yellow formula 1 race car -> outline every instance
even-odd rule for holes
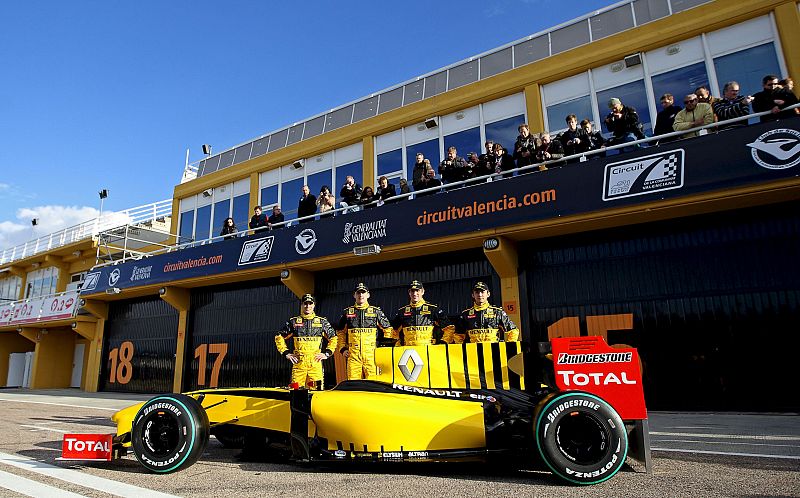
[[[556,475],[574,484],[595,484],[609,479],[622,467],[629,452],[629,434],[644,429],[644,433],[631,438],[640,454],[647,445],[646,420],[638,358],[635,349],[610,349],[599,337],[581,337],[540,344],[538,352],[521,353],[521,343],[493,343],[381,348],[375,353],[380,375],[374,380],[346,381],[327,391],[278,388],[223,388],[157,396],[144,403],[117,412],[112,418],[119,428],[112,440],[115,455],[125,454],[130,446],[137,460],[152,472],[169,473],[191,466],[202,455],[210,434],[226,445],[278,453],[298,462],[335,461],[454,461],[511,459],[524,462],[540,461]]]

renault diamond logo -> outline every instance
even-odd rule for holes
[[[115,286],[119,279],[121,274],[119,269],[115,269],[109,274],[108,281],[109,286]]]
[[[398,362],[398,366],[405,379],[409,382],[416,382],[424,366],[423,360],[417,351],[413,349],[406,349],[401,356]],[[410,362],[412,367],[410,370],[408,364]]]

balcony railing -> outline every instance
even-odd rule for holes
[[[25,258],[76,242],[96,236],[102,231],[119,226],[152,223],[153,221],[164,220],[171,217],[172,199],[167,199],[150,204],[140,206],[118,212],[106,213],[99,217],[37,238],[11,248],[5,249],[0,252],[0,264],[4,264]]]
[[[78,307],[79,293],[78,289],[64,292],[31,298],[8,303],[0,304],[0,326],[18,325],[46,321],[51,321],[71,318],[75,316]]]

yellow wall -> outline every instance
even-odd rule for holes
[[[76,334],[68,329],[62,328],[58,329],[48,329],[47,334],[41,334],[39,341],[36,345],[31,378],[31,389],[64,388],[69,387],[71,379],[73,357],[76,340]]]

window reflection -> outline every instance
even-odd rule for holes
[[[583,119],[588,119],[593,122],[592,104],[590,96],[586,95],[575,99],[552,105],[547,107],[548,131],[553,132],[567,128],[566,121],[566,115],[575,114],[579,123]],[[606,115],[601,112],[601,116]]]
[[[307,183],[312,194],[318,197],[322,186],[328,186],[332,193],[333,193],[336,198],[338,193],[336,190],[331,184],[332,170],[326,170],[308,176]]]
[[[179,236],[180,238],[179,243],[183,243],[188,242],[192,240],[193,227],[194,219],[194,211],[181,212],[180,219]]]
[[[302,195],[301,189],[304,183],[303,177],[285,182],[281,186],[281,208],[286,220],[295,219],[297,216],[298,203]]]
[[[264,207],[273,205],[278,204],[278,185],[273,185],[261,189],[261,198],[260,205]]]
[[[213,220],[211,237],[219,235],[222,229],[224,220],[229,217],[230,209],[230,199],[225,199],[227,200],[220,201],[214,204]]]
[[[525,118],[523,114],[491,123],[485,124],[485,132],[486,140],[490,140],[501,144],[505,149],[513,151],[513,146],[516,140],[519,125],[525,122]],[[480,153],[485,152],[482,144]]]
[[[403,167],[402,162],[402,149],[397,149],[395,150],[380,154],[377,157],[377,167],[378,177],[392,174],[399,171],[402,171]]]
[[[652,135],[652,125],[648,107],[646,93],[643,80],[640,80],[606,90],[601,91],[597,93],[599,113],[603,133],[609,133],[604,121],[605,117],[610,113],[607,104],[609,99],[614,98],[619,98],[624,106],[633,107],[637,112],[646,134]]]
[[[336,197],[338,203],[338,194],[345,182],[345,180],[348,175],[353,177],[356,183],[363,186],[363,172],[362,161],[358,161],[337,167],[335,171],[336,175],[335,181],[336,183],[335,187],[331,186],[332,191]]]
[[[658,111],[661,111],[660,102],[660,97],[666,93],[670,93],[674,96],[675,104],[682,107],[681,103],[684,96],[690,93],[693,93],[694,89],[700,86],[708,86],[708,78],[704,62],[694,64],[657,75],[652,77],[653,89]]]
[[[736,81],[740,84],[740,95],[752,95],[762,90],[762,77],[768,74],[781,75],[780,70],[774,46],[772,42],[723,56],[714,59],[714,65],[717,76],[717,80],[720,85],[719,89],[722,93],[725,82]]]
[[[466,158],[467,154],[470,152],[480,153],[482,149],[480,135],[480,131],[478,127],[445,136],[444,139],[444,148],[445,154],[451,145],[456,147],[458,156]]]
[[[413,170],[416,159],[416,154],[421,153],[429,160],[434,169],[437,169],[438,165],[441,160],[439,150],[439,143],[438,139],[431,140],[412,145],[406,146],[406,152],[407,164],[405,169],[406,173],[405,177],[411,186],[413,178]]]
[[[241,195],[234,198],[233,203],[233,212],[232,216],[238,231],[241,231],[247,228],[250,216],[249,203],[249,195],[248,193]]]

